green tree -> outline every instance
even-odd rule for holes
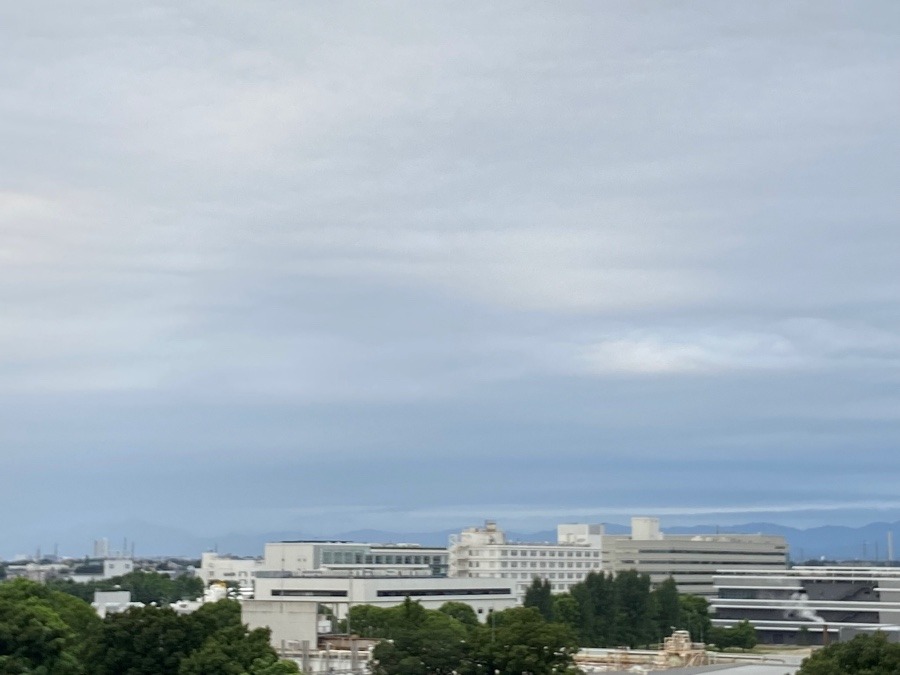
[[[388,611],[396,612],[397,621],[392,623],[393,639],[380,642],[373,651],[373,672],[377,675],[448,675],[456,671],[465,659],[468,648],[468,630],[459,620],[442,611],[430,611],[423,609],[419,603],[413,603],[408,600],[404,604]]]
[[[523,604],[526,607],[532,607],[538,610],[542,617],[548,621],[552,619],[553,606],[551,585],[548,580],[535,577],[525,594]]]
[[[50,588],[78,597],[88,602],[92,602],[95,591],[119,590],[130,590],[134,602],[162,605],[186,599],[195,599],[203,594],[203,583],[200,578],[184,575],[172,579],[168,575],[151,572],[134,571],[128,574],[110,579],[86,583],[77,583],[70,580],[54,580],[47,583]]]
[[[468,628],[474,628],[478,626],[479,622],[474,609],[468,604],[461,602],[453,601],[449,601],[440,606],[439,611],[455,619]]]
[[[23,654],[29,654],[33,656],[43,650],[45,658],[39,665],[61,673],[78,667],[74,666],[82,661],[84,643],[99,626],[101,622],[92,608],[81,600],[43,585],[22,579],[0,584],[0,611],[5,616],[3,633],[6,637],[0,638],[0,659],[5,658],[6,665],[0,668],[0,672],[18,672],[11,663],[21,662]]]
[[[677,629],[681,622],[681,603],[675,580],[670,576],[652,592],[654,611],[654,616],[657,640],[671,634],[673,629]]]
[[[757,643],[757,639],[755,629],[747,620],[739,622],[730,628],[714,627],[710,630],[710,642],[721,649],[726,649],[736,647],[744,650],[753,648]]]
[[[30,597],[23,600],[0,598],[0,673],[12,675],[22,674],[71,675],[81,675],[84,671],[78,658],[74,652],[74,633],[54,611],[37,597]]]
[[[241,629],[242,625],[240,604],[234,600],[224,599],[216,602],[202,604],[195,612],[187,615],[186,620],[194,624],[196,628],[204,638],[208,638],[223,630],[230,629]]]
[[[560,594],[553,597],[552,614],[552,620],[568,626],[575,631],[579,625],[581,615],[579,606],[576,600],[569,594]]]
[[[391,628],[397,623],[396,613],[392,613],[390,609],[368,605],[354,605],[349,610],[347,618],[340,623],[342,631],[369,638],[391,638]]]
[[[185,657],[180,663],[178,675],[256,675],[267,672],[274,673],[295,673],[300,672],[295,663],[291,662],[280,664],[276,654],[269,644],[270,632],[266,629],[256,629],[248,632],[242,625],[224,627],[206,639],[202,646]]]
[[[181,660],[203,644],[203,634],[189,618],[179,616],[172,609],[149,606],[131,608],[122,613],[107,615],[100,630],[88,645],[87,655],[92,675],[178,675]]]
[[[572,630],[562,624],[547,622],[536,608],[516,607],[492,614],[492,622],[481,626],[474,638],[474,644],[468,660],[461,665],[459,672],[469,675],[520,675],[524,673],[538,675],[563,674],[573,669],[573,657],[578,648],[576,636]]]
[[[816,651],[802,663],[796,675],[895,675],[900,672],[900,645],[889,643],[883,632],[872,635],[860,635],[845,643],[834,644]]]
[[[709,604],[707,600],[700,596],[684,594],[679,596],[680,610],[680,617],[679,622],[675,624],[680,629],[689,631],[693,640],[701,642],[711,641],[712,624],[709,614]]]
[[[634,570],[627,570],[617,574],[614,580],[615,598],[615,624],[612,631],[612,637],[615,644],[635,647],[653,642],[655,634],[650,597],[650,580],[648,575],[639,573]]]

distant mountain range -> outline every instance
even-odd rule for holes
[[[463,529],[405,533],[370,529],[341,532],[325,532],[275,531],[255,533],[228,533],[210,537],[196,536],[176,528],[163,527],[140,521],[130,521],[107,526],[101,530],[109,540],[111,549],[121,548],[119,541],[129,549],[133,540],[137,555],[181,555],[198,558],[202,551],[213,550],[238,555],[261,555],[265,542],[302,539],[328,539],[367,542],[396,543],[415,543],[434,546],[446,546],[450,535]],[[888,532],[900,535],[900,521],[891,523],[878,522],[859,527],[826,526],[804,529],[762,522],[730,526],[707,525],[663,528],[667,534],[758,533],[784,536],[789,544],[792,559],[797,562],[824,558],[830,560],[886,560],[888,556]],[[65,537],[57,539],[60,554],[83,555],[89,552],[91,541],[72,532]],[[536,542],[555,542],[556,530],[529,532],[506,532],[510,540]],[[608,523],[605,530],[612,535],[629,532],[628,526]],[[900,536],[898,536],[895,557],[900,553]]]

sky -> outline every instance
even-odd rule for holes
[[[900,520],[900,164],[900,4],[829,2],[274,2],[37,0],[0,5],[0,514],[0,554],[32,549],[65,535],[91,540],[126,522],[176,528],[198,534],[292,530],[309,534],[367,528],[412,532],[469,526],[493,517],[504,527],[535,530],[568,521],[626,522],[629,515],[658,515],[665,524],[772,522],[801,526]]]

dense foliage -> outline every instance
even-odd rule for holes
[[[479,623],[472,608],[461,603],[446,603],[438,610],[427,610],[408,599],[401,605],[390,609],[364,605],[352,607],[348,623],[355,634],[385,638],[374,650],[373,672],[377,675],[510,675],[519,675],[526,672],[535,675],[564,674],[572,668],[572,657],[577,648],[575,636],[567,627],[546,621],[535,609],[519,607],[491,614],[486,623]]]
[[[536,578],[526,593],[524,604],[537,610],[545,619],[568,626],[573,630],[582,646],[597,647],[622,646],[634,647],[656,643],[676,629],[690,630],[695,639],[700,639],[709,634],[710,624],[705,600],[691,596],[679,596],[675,582],[670,578],[652,590],[649,577],[633,571],[626,571],[615,574],[590,573],[584,581],[573,586],[569,593],[552,595],[550,583]]]
[[[797,675],[897,675],[900,671],[900,645],[889,643],[885,635],[880,632],[873,635],[860,635],[845,643],[834,644],[816,651],[804,661]]]
[[[92,602],[95,591],[126,590],[131,592],[132,601],[147,604],[155,603],[161,605],[187,599],[196,599],[203,594],[204,586],[203,581],[198,577],[183,575],[172,578],[168,575],[151,572],[136,571],[125,575],[105,580],[83,583],[66,580],[52,580],[47,583],[50,588],[78,597],[87,602]]]
[[[99,626],[100,620],[89,605],[67,595],[26,580],[16,580],[0,584],[0,673],[46,673],[50,675],[80,675],[84,672],[84,642]]]
[[[203,605],[193,614],[181,616],[170,609],[151,606],[130,609],[122,614],[112,614],[101,620],[87,603],[71,595],[24,579],[0,584],[0,675],[285,675],[299,672],[294,662],[280,661],[269,643],[269,631],[262,629],[250,631],[241,624],[239,603],[227,600]]]

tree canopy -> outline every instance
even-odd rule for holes
[[[203,605],[193,614],[182,616],[167,608],[147,606],[109,615],[102,621],[85,601],[47,586],[24,580],[0,583],[0,675],[284,675],[300,672],[294,662],[280,661],[269,643],[269,631],[265,629],[249,630],[241,622],[240,608],[237,602],[227,600]]]
[[[877,633],[873,635],[860,635],[847,642],[830,645],[814,652],[811,656],[804,660],[797,675],[895,675],[900,672],[900,645],[889,643],[885,634]]]
[[[427,610],[408,599],[402,605],[388,609],[364,606],[353,607],[351,623],[364,633],[385,638],[374,648],[372,669],[375,675],[481,675],[519,675],[524,672],[539,675],[562,674],[570,668],[577,642],[574,634],[568,627],[546,621],[536,609],[519,607],[492,613],[485,623],[479,623],[470,607],[457,603],[447,603],[438,610]]]
[[[101,622],[90,606],[76,599],[33,582],[18,579],[0,584],[0,673],[44,673],[55,675],[79,675],[84,672],[83,644],[97,629]]]
[[[47,583],[50,588],[78,597],[87,602],[92,602],[95,591],[120,590],[131,591],[132,601],[147,604],[168,604],[181,600],[198,598],[203,594],[204,586],[202,578],[185,575],[172,578],[168,575],[152,572],[135,571],[124,575],[105,580],[83,583],[67,580],[54,580]]]

